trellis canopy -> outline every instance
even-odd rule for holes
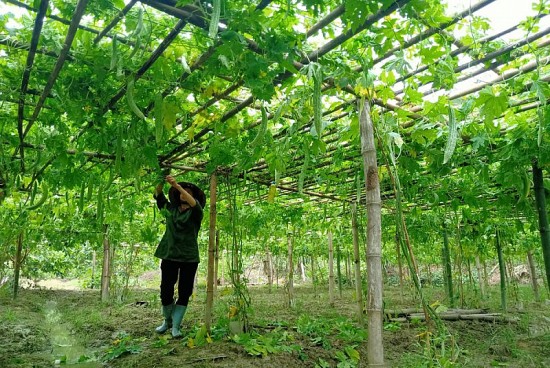
[[[0,14],[0,122],[2,150],[0,179],[4,183],[17,176],[28,178],[22,184],[30,188],[34,182],[49,174],[70,189],[78,185],[73,176],[98,169],[125,183],[150,182],[161,169],[206,172],[218,170],[264,186],[274,185],[283,193],[319,199],[354,201],[360,193],[361,168],[357,106],[362,98],[371,99],[381,153],[383,196],[392,196],[391,181],[385,167],[395,160],[418,175],[428,171],[442,175],[486,159],[486,151],[501,149],[495,137],[506,135],[533,135],[542,151],[550,117],[547,103],[550,96],[549,1],[539,0],[518,9],[514,17],[497,23],[492,17],[513,2],[498,0],[440,2],[435,0],[356,0],[242,1],[130,0],[28,1],[5,0]]]

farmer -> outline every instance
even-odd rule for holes
[[[160,295],[164,320],[163,324],[155,329],[157,333],[164,333],[170,328],[173,337],[181,337],[180,325],[187,308],[189,299],[192,294],[195,275],[199,264],[198,235],[203,215],[203,211],[206,201],[206,197],[203,191],[192,183],[182,182],[178,183],[172,176],[168,175],[165,180],[171,185],[168,194],[169,200],[167,200],[163,192],[163,183],[158,184],[155,189],[154,194],[158,207],[166,218],[166,230],[156,250],[154,256],[161,259],[161,276]],[[174,304],[174,287],[178,279],[178,299]]]

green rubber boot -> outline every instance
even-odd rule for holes
[[[178,305],[176,304],[172,312],[172,336],[175,338],[181,337],[182,335],[180,328],[181,323],[186,311],[187,307],[188,306]]]
[[[172,315],[174,307],[174,304],[169,304],[171,305],[162,306],[162,313],[165,319],[164,320],[162,325],[157,327],[155,330],[156,332],[161,334],[166,332],[168,329],[172,327]]]

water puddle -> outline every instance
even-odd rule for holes
[[[61,365],[76,365],[80,368],[99,368],[103,365],[95,360],[94,352],[85,348],[71,333],[71,327],[69,323],[65,322],[57,308],[57,303],[54,301],[48,301],[45,306],[45,318],[50,331],[50,340],[52,347],[52,354],[56,366]]]

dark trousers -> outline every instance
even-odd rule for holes
[[[160,294],[162,305],[166,306],[172,304],[174,301],[174,287],[179,277],[178,288],[178,299],[176,304],[187,306],[188,302],[193,290],[195,276],[198,266],[198,262],[180,262],[168,260],[161,260],[161,277]]]

